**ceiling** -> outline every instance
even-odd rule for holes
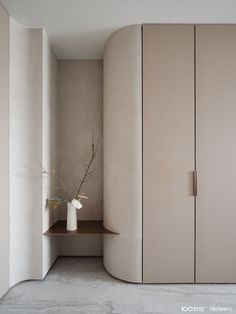
[[[19,23],[29,27],[44,27],[49,35],[53,47],[59,59],[102,58],[102,53],[105,42],[111,33],[124,26],[131,24],[154,23],[236,23],[236,0],[0,0],[11,16]]]

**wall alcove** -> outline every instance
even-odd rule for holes
[[[58,60],[45,30],[41,28],[27,28],[14,21],[0,4],[0,63],[2,72],[0,89],[1,111],[1,140],[3,151],[1,158],[2,198],[1,207],[2,217],[0,224],[2,234],[1,238],[0,297],[11,287],[21,281],[32,279],[43,279],[58,256],[101,256],[103,251],[103,233],[110,233],[102,225],[103,214],[102,175],[102,60],[95,59],[81,60]],[[90,150],[92,130],[94,135],[100,137],[100,145],[95,164],[96,172],[93,180],[88,181],[85,190],[89,192],[88,199],[77,216],[83,230],[81,236],[69,236],[65,233],[59,237],[44,235],[54,224],[65,219],[66,209],[49,210],[46,204],[46,198],[58,196],[55,180],[41,173],[38,161],[49,171],[55,169],[59,172],[65,184],[69,185],[71,180],[76,181],[83,171],[80,159],[87,159]],[[61,165],[65,165],[66,173],[62,173]]]

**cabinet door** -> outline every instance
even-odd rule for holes
[[[192,188],[192,172],[194,168],[194,27],[190,25],[144,25],[143,30],[143,281],[149,283],[193,282],[194,278],[194,200]]]
[[[216,282],[221,283],[236,282],[236,165],[236,25],[202,25],[196,27],[196,59],[197,79],[196,83],[197,93],[197,161],[198,177],[197,216],[196,232],[197,236],[196,274],[197,282]]]

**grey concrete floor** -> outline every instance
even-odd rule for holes
[[[207,284],[197,285],[186,284],[176,285],[161,285],[133,284],[120,281],[112,277],[104,270],[101,258],[60,257],[56,262],[46,277],[44,281],[28,281],[20,283],[13,287],[0,301],[0,314],[35,314],[39,313],[46,314],[97,314],[101,313],[112,314],[157,313],[169,313],[174,314],[187,312],[214,313],[236,313],[236,285],[211,285]],[[183,306],[190,306],[193,308],[180,308]]]

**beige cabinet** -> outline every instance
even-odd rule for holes
[[[151,283],[183,282],[220,283],[236,282],[236,143],[236,25],[143,25],[143,32],[143,281]],[[197,169],[197,197],[193,192],[194,178],[192,174]]]
[[[134,282],[157,283],[236,283],[236,95],[236,25],[177,25],[152,24],[129,26],[115,32],[109,39],[106,45],[104,55],[104,223],[107,228],[116,231],[119,235],[112,237],[104,237],[104,265],[111,274],[121,279]]]
[[[194,27],[190,25],[144,25],[143,30],[143,281],[160,283],[175,282],[194,282],[194,200],[192,188],[192,171],[194,167],[194,47]]]
[[[198,175],[198,190],[196,214],[196,282],[212,282],[223,283],[236,282],[236,156],[236,25],[198,25],[196,29],[196,86],[197,96],[196,100],[197,142],[196,151]]]

